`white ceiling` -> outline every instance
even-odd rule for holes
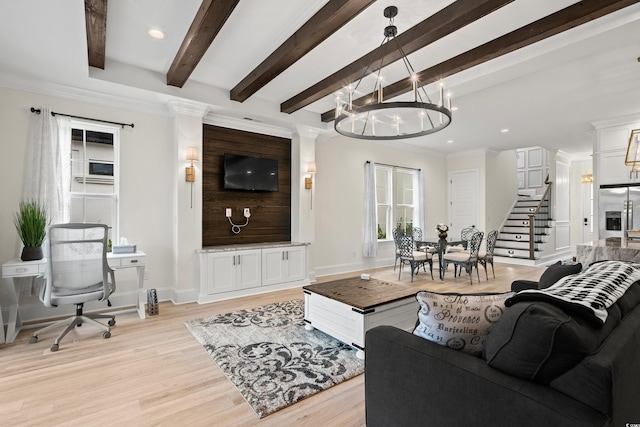
[[[208,104],[214,115],[241,118],[247,117],[266,124],[291,127],[296,124],[332,131],[332,123],[322,123],[318,115],[333,108],[334,100],[331,95],[291,115],[279,113],[281,103],[380,45],[387,22],[382,13],[385,6],[396,5],[400,11],[394,23],[401,33],[449,4],[452,0],[379,0],[242,104],[228,99],[230,90],[325,4],[327,0],[241,0],[183,88],[166,86],[166,74],[201,2],[197,0],[109,0],[108,9],[105,71],[88,67],[83,0],[0,0],[0,85],[25,89],[31,88],[106,99],[117,97],[138,105],[163,105],[170,99],[192,100]],[[500,150],[536,146],[562,150],[576,157],[590,154],[593,141],[592,122],[640,113],[640,5],[635,5],[447,78],[445,84],[457,106],[451,126],[439,133],[401,142],[445,154],[484,149]],[[576,0],[518,0],[409,56],[415,70],[425,69],[570,5]],[[407,75],[396,63],[383,71],[391,83]],[[162,29],[168,36],[163,40],[152,39],[145,32],[150,26]],[[435,89],[429,85],[426,92],[435,97]]]

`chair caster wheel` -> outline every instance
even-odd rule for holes
[[[57,344],[53,344],[51,347],[51,352],[55,352],[58,351],[59,347],[59,345]]]
[[[115,319],[112,319],[108,321],[108,325],[110,326],[114,326],[116,323]]]
[[[110,338],[111,334],[110,331],[106,331],[103,333],[103,337],[106,339]]]
[[[32,344],[37,342],[38,341],[38,337],[36,336],[31,336],[29,340],[29,343]]]

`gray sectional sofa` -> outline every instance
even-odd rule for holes
[[[608,311],[609,316],[602,327],[594,328],[573,313],[568,313],[545,301],[521,301],[508,308],[498,322],[502,329],[492,330],[486,341],[483,357],[477,357],[435,343],[391,326],[379,326],[367,332],[365,346],[366,350],[365,369],[366,416],[367,427],[418,426],[489,426],[493,427],[558,426],[627,426],[640,425],[640,282],[635,282]],[[525,285],[521,282],[513,286],[520,289]]]

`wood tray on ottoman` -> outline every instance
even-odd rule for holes
[[[406,285],[387,282],[374,279],[366,280],[356,277],[329,282],[303,286],[305,305],[304,321],[307,323],[306,328],[311,329],[315,328],[358,349],[357,357],[364,358],[365,334],[367,330],[380,325],[390,325],[409,331],[415,327],[419,305],[415,297],[419,289]]]

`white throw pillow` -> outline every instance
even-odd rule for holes
[[[438,293],[423,291],[417,293],[416,298],[420,305],[420,309],[418,313],[419,323],[414,330],[413,334],[442,345],[477,356],[481,355],[484,342],[491,326],[499,320],[505,308],[504,301],[515,294],[513,292],[501,293],[460,294],[454,293]]]

